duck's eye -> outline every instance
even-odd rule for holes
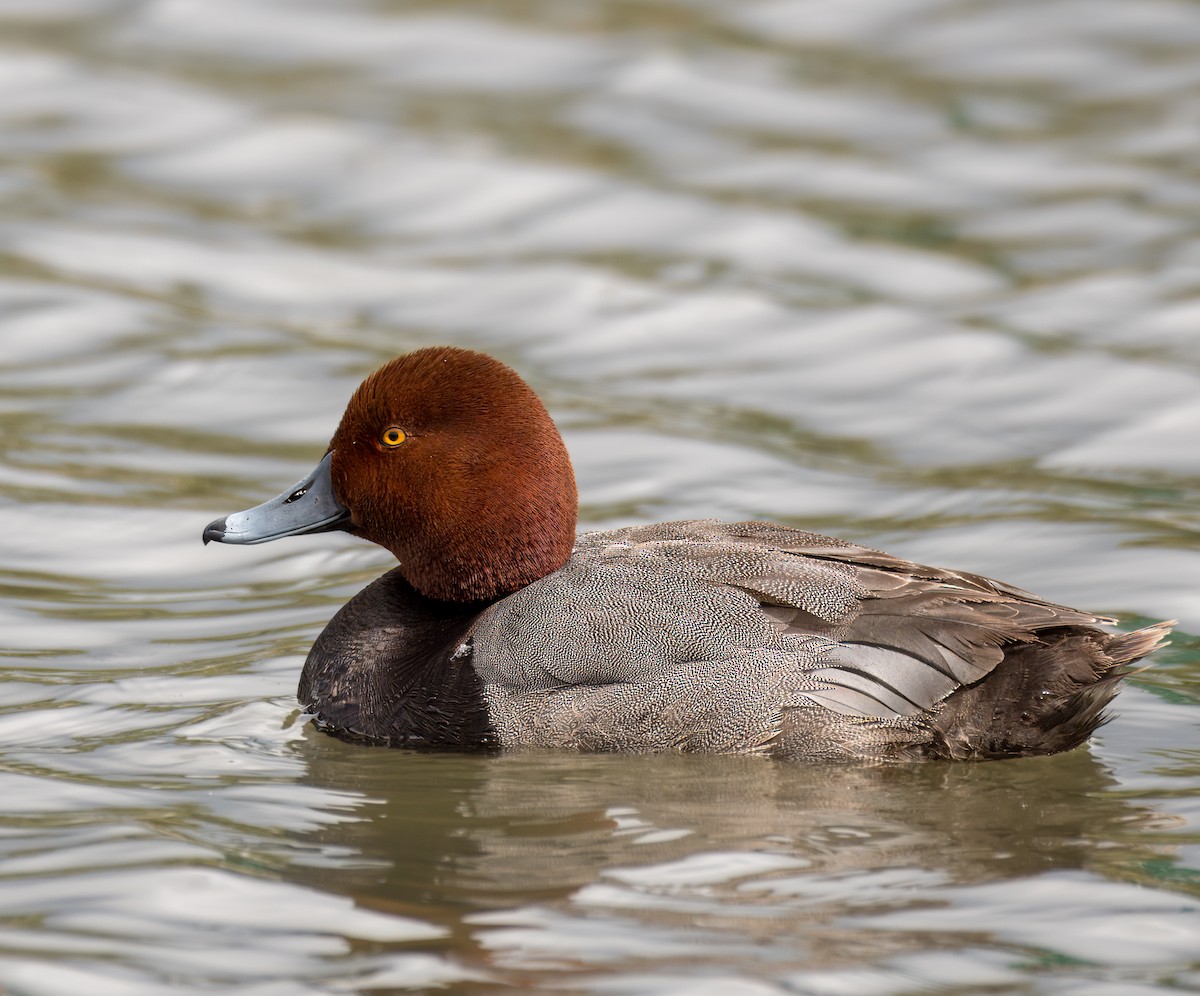
[[[405,441],[407,437],[406,433],[398,427],[393,426],[386,429],[381,433],[380,440],[385,447],[396,447]]]

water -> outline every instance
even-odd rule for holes
[[[402,991],[684,994],[1137,993],[1200,989],[1200,247],[1200,6],[1178,0],[1058,2],[587,0],[562,3],[0,0],[0,825],[0,986],[9,994],[305,993]],[[770,518],[835,533],[923,561],[979,571],[1131,622],[1175,616],[1182,632],[1118,698],[1117,717],[1088,748],[1060,757],[984,765],[854,769],[706,757],[426,756],[346,745],[316,733],[298,713],[293,692],[305,650],[335,608],[390,564],[385,553],[334,535],[241,549],[200,546],[204,523],[276,493],[312,467],[359,377],[397,352],[442,341],[488,350],[519,368],[549,404],[578,465],[585,528],[680,517]]]

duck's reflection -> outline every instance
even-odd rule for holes
[[[872,889],[856,892],[855,878],[905,868],[925,879],[961,884],[1027,876],[1049,869],[1099,869],[1163,855],[1149,843],[1132,841],[1137,828],[1154,824],[1158,816],[1109,792],[1115,780],[1088,751],[1008,762],[864,767],[800,764],[748,757],[587,755],[540,753],[492,755],[422,754],[352,746],[312,733],[302,744],[313,784],[362,793],[361,820],[324,827],[313,839],[326,857],[323,867],[298,871],[320,887],[356,896],[363,903],[454,925],[467,912],[565,900],[593,882],[624,883],[635,892],[703,890],[717,914],[723,889],[732,901],[789,902],[805,892],[803,878],[827,884],[808,895],[808,903],[820,896],[830,911],[871,902]],[[721,855],[783,855],[788,861],[740,867],[731,858],[728,876],[719,872]],[[796,888],[771,889],[782,868]],[[640,876],[636,870],[662,866],[662,872]],[[747,874],[765,868],[748,889]]]

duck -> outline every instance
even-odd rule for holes
[[[399,562],[338,610],[310,648],[299,682],[298,699],[319,729],[351,742],[417,749],[741,753],[809,761],[985,760],[1058,753],[1081,745],[1108,718],[1107,707],[1136,662],[1164,644],[1173,621],[1119,633],[1114,619],[1064,606],[985,576],[917,564],[858,544],[771,522],[675,521],[577,533],[578,497],[573,467],[563,439],[542,402],[515,370],[482,352],[440,345],[400,355],[369,375],[354,392],[324,454],[312,473],[270,501],[217,519],[203,529],[203,543],[251,544],[340,530],[387,548]]]

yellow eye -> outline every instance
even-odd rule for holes
[[[398,427],[392,426],[384,430],[380,437],[381,442],[387,447],[395,447],[406,441],[407,435],[403,430]]]

